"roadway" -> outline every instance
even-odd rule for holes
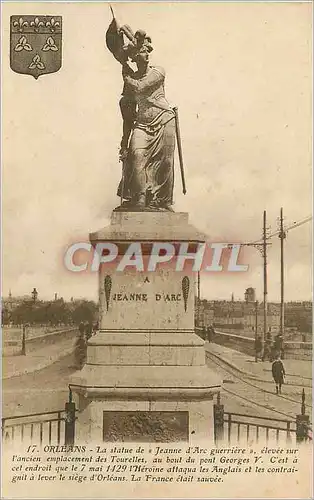
[[[46,368],[35,372],[2,380],[2,417],[15,416],[30,413],[50,411],[63,409],[68,396],[68,385],[70,375],[76,371],[74,364],[74,354],[64,357]]]
[[[206,354],[206,360],[209,367],[221,376],[223,382],[221,396],[221,401],[225,406],[225,411],[257,415],[262,416],[283,419],[287,418],[295,420],[296,415],[301,413],[301,398],[302,390],[304,387],[306,398],[306,412],[311,418],[312,402],[312,394],[311,381],[303,378],[295,377],[292,382],[283,385],[281,395],[275,394],[275,385],[269,374],[269,380],[264,381],[260,380],[256,380],[236,370],[229,366],[218,357],[207,351]]]
[[[253,380],[227,366],[216,357],[207,352],[206,359],[208,366],[214,371],[220,375],[223,381],[222,394],[222,402],[225,406],[225,411],[242,413],[281,418],[289,417],[294,419],[297,413],[300,413],[300,396],[302,388],[296,379],[295,385],[284,385],[282,396],[274,395],[274,385],[269,382],[262,382]],[[74,355],[72,354],[39,371],[3,380],[2,385],[2,417],[15,416],[30,413],[50,411],[63,409],[68,396],[68,388],[69,378],[76,370],[74,363]],[[306,392],[307,413],[311,413],[311,390],[309,386],[305,388]]]

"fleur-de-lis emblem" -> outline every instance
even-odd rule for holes
[[[41,20],[40,22],[38,17],[36,17],[30,24],[30,26],[34,27],[34,31],[37,32],[38,32],[40,27],[45,25],[44,24]]]
[[[36,68],[41,70],[45,69],[45,65],[44,64],[41,60],[40,56],[37,53],[33,58],[33,59],[29,66],[29,69],[36,69]]]
[[[28,75],[32,76],[36,80],[43,75],[47,75],[59,71],[62,65],[62,16],[56,15],[45,15],[34,12],[32,15],[20,14],[10,16],[10,67],[15,73]]]
[[[50,51],[48,50],[54,51],[58,51],[58,48],[55,43],[54,39],[50,36],[51,37],[48,37],[45,44],[42,49],[44,51]]]
[[[33,50],[31,45],[27,42],[27,40],[25,36],[22,36],[19,40],[18,42],[14,48],[15,51],[18,52],[24,50],[28,51],[32,51]]]
[[[20,16],[19,20],[14,22],[13,25],[14,27],[18,27],[18,31],[21,32],[25,29],[23,28],[28,26],[28,22],[23,20],[22,16],[21,18]]]
[[[110,295],[111,293],[112,283],[112,279],[110,275],[106,275],[105,278],[104,283],[105,293],[107,312],[109,308]]]
[[[45,26],[50,29],[51,32],[54,32],[57,27],[60,26],[60,23],[53,18],[51,18],[51,20],[46,22]]]
[[[188,276],[184,276],[182,280],[182,290],[184,302],[184,307],[186,313],[187,310],[187,303],[189,292],[190,285],[190,281]]]

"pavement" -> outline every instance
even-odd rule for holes
[[[26,355],[2,356],[2,378],[6,379],[26,374],[35,372],[47,367],[66,356],[72,353],[74,349],[76,338],[71,335],[68,339],[60,339],[52,344],[37,348],[28,349]],[[250,379],[262,382],[272,382],[271,365],[269,361],[261,361],[255,362],[254,357],[218,344],[205,342],[205,347],[206,351],[232,369]],[[283,360],[286,372],[286,385],[304,385],[304,387],[311,387],[312,379],[312,361],[287,359]]]
[[[65,333],[72,329],[74,331],[75,327],[64,326],[60,327],[43,327],[33,326],[31,327],[26,327],[25,332],[26,342],[42,338],[46,338],[51,335],[52,336],[58,333],[60,334]],[[2,327],[2,337],[4,345],[9,344],[21,344],[23,332],[23,327],[16,328],[12,327]]]
[[[260,359],[257,363],[254,357],[218,344],[205,342],[205,351],[218,359],[230,368],[252,380],[263,382],[268,382],[272,381],[271,363],[267,361],[262,362]],[[304,385],[304,387],[312,387],[312,362],[308,360],[298,360],[288,359],[283,361],[286,373],[286,385]]]
[[[71,335],[70,338],[64,339],[59,339],[55,343],[31,350],[27,349],[26,355],[3,356],[2,359],[2,379],[7,379],[35,372],[43,369],[47,367],[72,353],[74,349],[76,338]]]

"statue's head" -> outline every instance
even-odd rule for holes
[[[143,65],[148,64],[149,60],[149,52],[147,48],[148,47],[142,46],[136,53],[132,58],[132,59],[135,63],[139,65]]]
[[[135,43],[128,44],[125,48],[126,55],[134,62],[138,64],[147,64],[149,60],[149,55],[151,51],[152,53],[153,48],[151,44],[151,37],[147,36],[146,32],[142,30],[138,30],[134,35]]]

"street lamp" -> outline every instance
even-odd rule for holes
[[[26,326],[27,325],[23,324],[22,329],[22,344],[21,353],[22,355],[26,355]]]
[[[255,362],[259,361],[258,360],[257,357],[257,339],[258,321],[258,302],[256,299],[255,304]]]

